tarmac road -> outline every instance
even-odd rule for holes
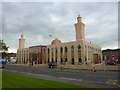
[[[101,71],[93,72],[89,70],[77,70],[63,69],[65,70],[57,69],[41,68],[37,68],[22,66],[9,66],[9,65],[5,67],[4,70],[9,70],[20,72],[31,73],[31,75],[34,74],[32,75],[37,74],[38,76],[38,74],[50,76],[57,77],[63,79],[72,80],[76,81],[75,80],[84,82],[93,83],[104,84],[111,85],[111,87],[118,86],[118,72],[116,71]],[[102,88],[104,88],[103,86]]]

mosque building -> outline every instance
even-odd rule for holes
[[[17,55],[18,63],[26,64],[29,63],[29,65],[38,64],[43,64],[56,63],[58,65],[79,65],[83,66],[95,64],[101,63],[102,59],[102,54],[101,47],[91,43],[92,42],[89,42],[85,41],[85,36],[84,32],[85,25],[82,21],[82,18],[79,14],[77,18],[77,23],[75,25],[76,37],[76,41],[69,42],[63,43],[59,39],[55,38],[56,39],[52,41],[50,45],[46,45],[32,46],[28,48],[24,48],[24,44],[25,40],[23,34],[22,34],[20,39],[19,40],[19,49],[17,51]]]

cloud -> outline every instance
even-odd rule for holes
[[[76,22],[77,15],[80,14],[82,17],[83,23],[85,23],[85,37],[87,41],[91,41],[95,44],[102,46],[104,48],[108,47],[112,48],[113,47],[117,47],[118,37],[117,32],[118,34],[118,11],[117,2],[106,2],[100,3],[94,2],[96,3],[90,2],[85,2],[87,3],[81,2],[65,2],[67,3],[60,2],[62,3],[56,2],[45,2],[47,3],[41,2],[14,2],[4,2],[2,6],[3,10],[3,20],[2,24],[3,26],[3,30],[2,35],[3,33],[3,39],[11,49],[17,49],[18,47],[18,40],[22,32],[25,36],[26,42],[26,47],[28,47],[34,45],[46,45],[50,44],[53,39],[49,37],[49,35],[53,35],[53,36],[58,38],[59,39],[63,42],[75,41],[75,29],[74,25]]]
[[[8,53],[17,53],[17,49],[8,49]]]

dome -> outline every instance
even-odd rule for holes
[[[61,41],[56,38],[57,39],[53,40],[51,44],[56,44],[63,43]]]

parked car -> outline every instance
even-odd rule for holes
[[[116,63],[114,62],[109,62],[105,64],[109,65],[116,65]]]
[[[3,60],[0,60],[0,68],[4,68],[4,67],[7,62]]]
[[[0,68],[4,68],[3,63],[2,65],[2,61],[0,61]]]

